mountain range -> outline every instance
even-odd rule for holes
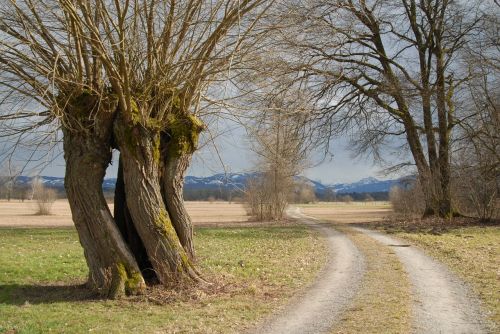
[[[323,194],[330,188],[338,194],[355,193],[387,192],[395,185],[402,184],[402,179],[380,180],[373,177],[364,178],[356,182],[348,183],[324,184],[318,181],[312,180],[303,176],[298,176],[297,180],[304,182],[312,186],[317,194]],[[203,189],[210,190],[243,190],[248,180],[256,175],[255,173],[219,173],[208,177],[186,176],[184,190],[199,190]],[[40,176],[42,183],[46,186],[60,191],[64,191],[64,178],[60,177]],[[19,176],[16,180],[16,186],[21,187],[30,185],[33,178],[26,176]],[[110,191],[114,190],[116,179],[114,178],[104,179],[103,186],[104,191]]]

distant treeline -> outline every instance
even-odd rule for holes
[[[217,189],[203,188],[185,188],[183,193],[185,201],[209,201],[213,200],[222,201],[243,201],[245,196],[243,191],[234,189],[221,188]]]
[[[184,189],[184,199],[187,201],[207,201],[211,200],[234,201],[242,201],[245,197],[244,192],[240,190],[220,189],[192,189]],[[387,201],[389,198],[389,193],[387,192],[348,193],[335,194],[320,192],[316,192],[314,201],[323,201],[327,202],[340,201]]]
[[[364,192],[362,193],[346,193],[336,194],[335,199],[318,196],[316,197],[321,201],[349,201],[349,196],[352,201],[389,201],[389,192]]]
[[[184,199],[187,201],[232,201],[239,202],[244,201],[245,195],[242,190],[223,188],[194,188],[186,187],[184,190]],[[324,201],[328,202],[339,201],[347,202],[352,201],[386,201],[390,198],[388,192],[349,193],[336,194],[331,191],[325,192],[315,192],[315,198],[307,200],[311,202],[316,201]],[[22,200],[31,199],[32,193],[32,187],[24,185],[15,185],[10,189],[0,186],[0,199],[13,199]],[[66,198],[65,189],[60,187],[47,187],[56,190],[58,198]],[[112,199],[114,195],[114,189],[106,188],[104,192],[106,198]]]

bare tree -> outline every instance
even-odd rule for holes
[[[419,178],[426,200],[425,215],[451,216],[455,213],[452,206],[450,188],[450,154],[453,130],[463,117],[454,104],[463,84],[469,75],[458,70],[457,54],[470,40],[480,27],[478,23],[483,17],[477,3],[440,0],[424,1],[405,0],[393,1],[379,0],[317,1],[297,2],[289,6],[288,12],[293,25],[279,37],[291,53],[285,64],[304,78],[303,85],[316,92],[316,99],[319,110],[317,114],[328,141],[331,133],[350,133],[353,137],[354,149],[358,152],[371,152],[377,158],[381,157],[379,147],[391,140],[408,148],[418,171]]]
[[[457,191],[456,198],[457,202],[466,213],[487,219],[497,216],[500,212],[500,205],[498,198],[500,191],[500,118],[499,114],[500,100],[500,46],[498,38],[498,30],[500,18],[497,6],[497,12],[486,12],[486,18],[482,22],[482,29],[480,34],[476,35],[469,47],[462,52],[463,63],[469,74],[464,97],[460,107],[469,115],[458,124],[459,130],[456,139],[456,157],[453,161],[456,181],[454,185]]]
[[[20,174],[21,170],[18,165],[14,163],[9,159],[3,163],[0,167],[0,186],[4,189],[5,193],[5,198],[9,201],[12,199],[14,190],[16,183],[16,181]]]
[[[260,111],[255,117],[252,123],[246,126],[252,142],[252,149],[257,155],[257,163],[256,170],[258,175],[252,186],[247,188],[252,206],[254,215],[259,216],[263,219],[282,219],[287,205],[294,192],[295,178],[303,171],[306,166],[308,156],[307,145],[304,136],[304,128],[307,106],[302,98],[291,90],[278,95],[269,95],[267,100],[265,99],[264,111]],[[264,202],[268,209],[262,210]]]
[[[184,280],[200,280],[193,261],[192,228],[182,202],[182,179],[192,154],[197,146],[198,134],[205,126],[196,116],[197,108],[208,86],[226,77],[233,59],[245,47],[243,43],[266,7],[261,5],[264,1],[175,2],[82,1],[24,0],[7,2],[0,10],[0,30],[5,37],[0,40],[3,105],[13,107],[3,109],[0,120],[10,136],[21,136],[34,129],[48,131],[47,127],[53,123],[52,134],[61,128],[63,133],[66,170],[65,185],[75,222],[89,267],[89,286],[104,295],[112,297],[143,292],[145,285],[142,273],[148,271],[163,284],[168,285]],[[119,213],[113,218],[105,201],[101,186],[113,147],[121,151],[121,198],[127,203],[117,203]],[[247,20],[242,20],[252,10],[255,16]]]
[[[39,183],[36,187],[34,195],[34,200],[35,198],[38,208],[37,215],[50,215],[52,212],[52,207],[57,198],[57,194],[55,190],[46,187],[43,183]]]

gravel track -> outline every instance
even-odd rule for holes
[[[321,232],[327,240],[328,252],[328,262],[320,273],[315,283],[302,293],[292,298],[289,304],[280,312],[265,320],[263,324],[249,331],[249,333],[266,334],[264,333],[285,334],[327,333],[335,323],[341,313],[350,303],[358,288],[365,269],[364,258],[348,237],[328,226],[315,223],[312,219],[302,216],[299,211],[295,210],[288,213],[292,218],[296,218]]]
[[[426,255],[420,250],[406,243],[376,231],[358,227],[350,227],[393,249],[409,276],[412,287],[412,332],[419,334],[433,334],[437,333],[456,334],[472,334],[495,333],[494,327],[485,317],[479,301],[466,284],[448,270],[446,266]],[[297,333],[327,333],[335,325],[342,313],[350,304],[357,291],[365,270],[364,257],[349,238],[329,225],[316,223],[317,219],[303,215],[298,207],[288,211],[288,215],[320,231],[327,239],[329,261],[313,285],[291,300],[283,310],[265,320],[262,325],[248,332],[257,334],[274,333],[292,334]]]
[[[369,236],[387,246],[392,248],[402,263],[409,276],[412,286],[412,291],[414,296],[413,305],[413,333],[472,333],[476,334],[493,332],[484,316],[485,313],[481,311],[480,302],[471,292],[467,285],[449,271],[447,267],[426,255],[417,248],[410,246],[406,243],[378,232],[362,228],[353,228],[356,230]]]

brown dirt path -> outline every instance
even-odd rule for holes
[[[362,228],[354,228],[358,231],[365,234],[389,247],[393,248],[409,276],[413,291],[414,298],[413,303],[413,333],[467,333],[476,334],[492,332],[481,308],[478,300],[464,282],[454,275],[442,264],[426,255],[418,249],[401,241],[378,232]]]
[[[326,239],[329,252],[329,260],[324,268],[320,273],[316,282],[305,291],[292,299],[288,305],[278,313],[265,320],[259,327],[252,329],[249,333],[263,334],[267,333],[278,334],[291,334],[324,333],[329,332],[342,313],[349,305],[357,291],[365,269],[364,258],[353,243],[345,234],[341,233],[326,225],[318,224],[312,219],[306,218],[295,210],[288,213],[292,218],[296,218],[315,229],[320,230]]]
[[[418,249],[398,240],[378,232],[356,227],[350,227],[382,244],[384,248],[392,249],[403,266],[410,280],[412,293],[411,302],[412,315],[411,333],[425,333],[478,334],[495,332],[486,319],[478,301],[466,284],[454,275],[442,264],[426,255]],[[317,223],[317,219],[303,215],[299,209],[291,209],[288,215],[320,231],[327,237],[330,260],[313,286],[291,300],[287,307],[269,318],[259,327],[249,333],[327,333],[331,331],[347,308],[351,305],[356,295],[365,270],[365,261],[362,254],[345,234],[334,229],[328,225]]]

